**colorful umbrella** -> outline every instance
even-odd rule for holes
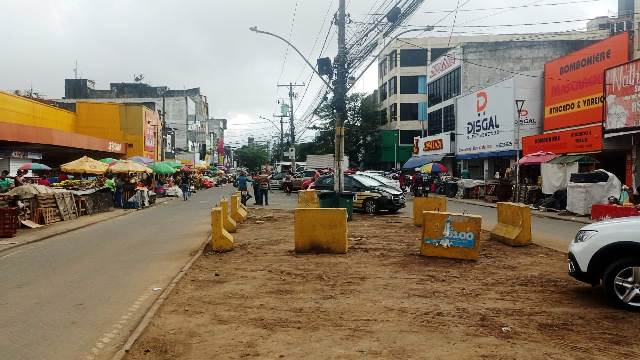
[[[113,173],[153,173],[152,169],[142,164],[133,161],[127,160],[121,160],[109,166],[109,171]]]
[[[108,165],[91,158],[84,156],[79,159],[66,164],[61,165],[60,168],[63,172],[69,173],[90,174],[103,174],[108,170]]]
[[[111,158],[105,158],[98,160],[103,163],[108,164],[108,165],[118,161],[117,159]]]
[[[165,163],[159,162],[161,163],[155,163],[148,166],[153,170],[153,172],[157,174],[162,175],[174,174],[177,170],[173,168],[172,167]]]
[[[173,168],[174,169],[180,169],[182,166],[183,165],[179,163],[174,161],[165,161],[163,163]]]
[[[22,170],[42,171],[49,171],[52,169],[51,168],[43,164],[37,163],[28,163],[20,166],[19,169]]]
[[[448,173],[448,169],[443,165],[439,163],[431,163],[424,165],[419,170],[423,173]]]
[[[180,171],[185,172],[190,172],[194,170],[190,167],[185,165],[180,168]]]
[[[128,159],[131,161],[133,161],[138,163],[147,165],[152,163],[155,162],[151,159],[146,157],[136,156],[134,156]]]

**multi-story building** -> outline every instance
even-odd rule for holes
[[[207,151],[216,151],[211,139],[212,132],[222,139],[224,129],[220,126],[223,124],[210,121],[207,97],[201,94],[199,88],[180,90],[172,90],[165,86],[152,86],[142,83],[111,83],[109,90],[95,90],[93,81],[85,79],[65,79],[65,99],[55,100],[61,103],[74,104],[79,101],[144,104],[160,114],[164,114],[163,146],[166,158],[176,158],[185,160],[204,159],[204,155]],[[210,128],[210,125],[217,125],[217,128]]]
[[[387,145],[381,156],[382,162],[398,167],[411,156],[415,137],[436,135],[456,130],[455,98],[462,94],[476,90],[510,77],[517,73],[543,70],[545,62],[576,50],[606,37],[609,33],[606,29],[588,32],[554,33],[479,36],[435,37],[396,39],[386,47],[378,62],[379,105],[381,132],[387,144],[393,136],[395,145],[391,154]]]

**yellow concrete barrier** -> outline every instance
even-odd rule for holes
[[[244,211],[248,213],[248,210],[246,206],[240,202],[240,208],[244,210]],[[242,195],[240,191],[237,191],[236,194],[240,200],[242,197]]]
[[[226,199],[220,201],[220,206],[223,212],[223,225],[226,231],[230,232],[231,233],[235,233],[237,230],[237,225],[235,220],[230,217],[229,207],[229,203]]]
[[[530,208],[526,205],[513,203],[501,202],[497,204],[498,223],[491,231],[491,238],[511,246],[525,246],[532,244],[531,219],[531,213]]]
[[[320,208],[319,199],[315,190],[307,190],[305,191],[298,191],[298,208]]]
[[[477,260],[479,256],[479,249],[482,217],[474,215],[465,215],[456,213],[452,213],[429,211],[424,211],[423,216],[421,251],[421,255],[431,257],[439,257],[468,260]]]
[[[211,210],[211,244],[214,251],[224,252],[233,250],[234,245],[234,241],[232,236],[226,231],[223,224],[224,212],[222,208],[218,207]]]
[[[247,211],[241,208],[240,197],[238,194],[235,194],[231,196],[231,216],[236,222],[237,223],[241,223],[245,221],[248,215]]]
[[[294,236],[296,253],[326,253],[343,254],[347,253],[348,244],[347,241],[347,214],[346,209],[324,208],[297,208],[295,211]]]
[[[423,212],[426,211],[447,212],[447,198],[442,196],[429,196],[427,197],[415,197],[413,201],[413,217],[414,225],[418,226],[422,226],[423,222]]]

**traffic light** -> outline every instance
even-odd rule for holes
[[[331,59],[327,57],[323,58],[321,58],[317,60],[318,73],[323,76],[327,75],[331,77],[333,74],[333,69]]]

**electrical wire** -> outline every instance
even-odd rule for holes
[[[472,12],[489,11],[496,10],[519,9],[533,7],[537,7],[556,6],[576,4],[587,3],[601,2],[601,0],[580,0],[576,1],[572,1],[555,3],[540,4],[528,5],[522,5],[502,7],[479,8],[465,9],[459,9],[458,12]],[[437,11],[424,11],[421,13],[430,14],[434,14],[451,12],[453,10],[439,10]]]
[[[293,12],[292,20],[290,26],[290,30],[288,38],[289,41],[291,41],[295,24],[297,13],[299,2],[301,0],[296,0],[295,6]],[[286,46],[285,51],[284,59],[282,65],[280,74],[278,78],[277,83],[280,83],[288,58],[289,50],[289,46]]]

